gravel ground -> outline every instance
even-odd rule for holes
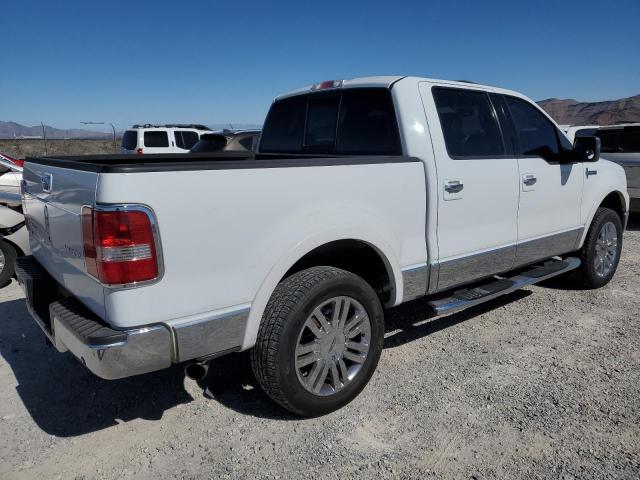
[[[459,479],[522,478],[640,478],[640,217],[630,223],[619,271],[610,285],[598,291],[564,290],[555,285],[534,286],[488,304],[446,317],[427,319],[423,302],[416,301],[388,312],[386,349],[371,383],[357,399],[342,410],[322,418],[301,421],[271,402],[255,385],[244,353],[214,361],[205,386],[184,379],[181,368],[114,382],[101,381],[82,368],[69,354],[60,354],[45,346],[44,337],[26,311],[22,294],[15,283],[0,291],[0,478],[215,478],[455,478]]]

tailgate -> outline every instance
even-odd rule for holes
[[[104,294],[102,285],[87,274],[84,261],[82,234],[81,212],[83,205],[94,206],[98,173],[44,165],[28,160],[25,164],[23,173],[24,185],[24,206],[32,253],[42,266],[63,286],[99,316],[104,318]]]

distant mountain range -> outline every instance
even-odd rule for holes
[[[607,125],[625,123],[640,122],[640,95],[616,100],[597,102],[581,102],[571,99],[558,99],[554,98],[540,101],[538,103],[543,109],[561,125]]]
[[[41,138],[43,134],[43,130],[41,125],[33,126],[26,126],[10,121],[8,122],[0,121],[0,138],[17,138],[32,137]],[[73,138],[88,139],[92,138],[97,139],[110,137],[112,134],[81,129],[59,129],[45,125],[45,130],[47,139],[56,139]]]
[[[42,138],[43,132],[41,125],[33,126],[26,126],[10,121],[0,121],[0,139],[25,138]],[[112,133],[108,133],[82,129],[60,129],[45,125],[45,130],[47,139],[62,139],[66,138],[79,139],[98,139],[111,138]],[[230,124],[211,124],[208,126],[214,130],[220,130],[224,128],[245,129],[249,129],[262,128],[256,124]],[[119,136],[123,133],[118,130],[117,135]]]

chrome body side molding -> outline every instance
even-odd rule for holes
[[[570,230],[526,241],[513,245],[495,248],[487,251],[445,261],[432,266],[428,293],[433,293],[449,289],[493,275],[502,273],[545,259],[577,250],[585,227],[577,227]]]
[[[540,238],[526,241],[517,245],[515,260],[513,269],[545,258],[549,258],[553,256],[567,253],[577,249],[584,227],[578,227],[567,231],[554,234]]]
[[[439,274],[437,290],[440,291],[450,288],[501,272],[507,271],[512,268],[517,245],[510,245],[463,257],[444,261],[439,264]]]
[[[417,264],[402,268],[403,292],[403,302],[418,298],[426,294],[430,275],[429,272],[429,266],[425,263]]]

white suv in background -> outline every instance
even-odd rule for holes
[[[159,125],[143,124],[145,125],[135,125],[124,132],[121,145],[121,153],[126,154],[130,153],[141,154],[182,153],[188,152],[192,147],[196,143],[200,140],[200,136],[205,133],[211,133],[211,129],[203,125],[193,124],[181,124]]]

